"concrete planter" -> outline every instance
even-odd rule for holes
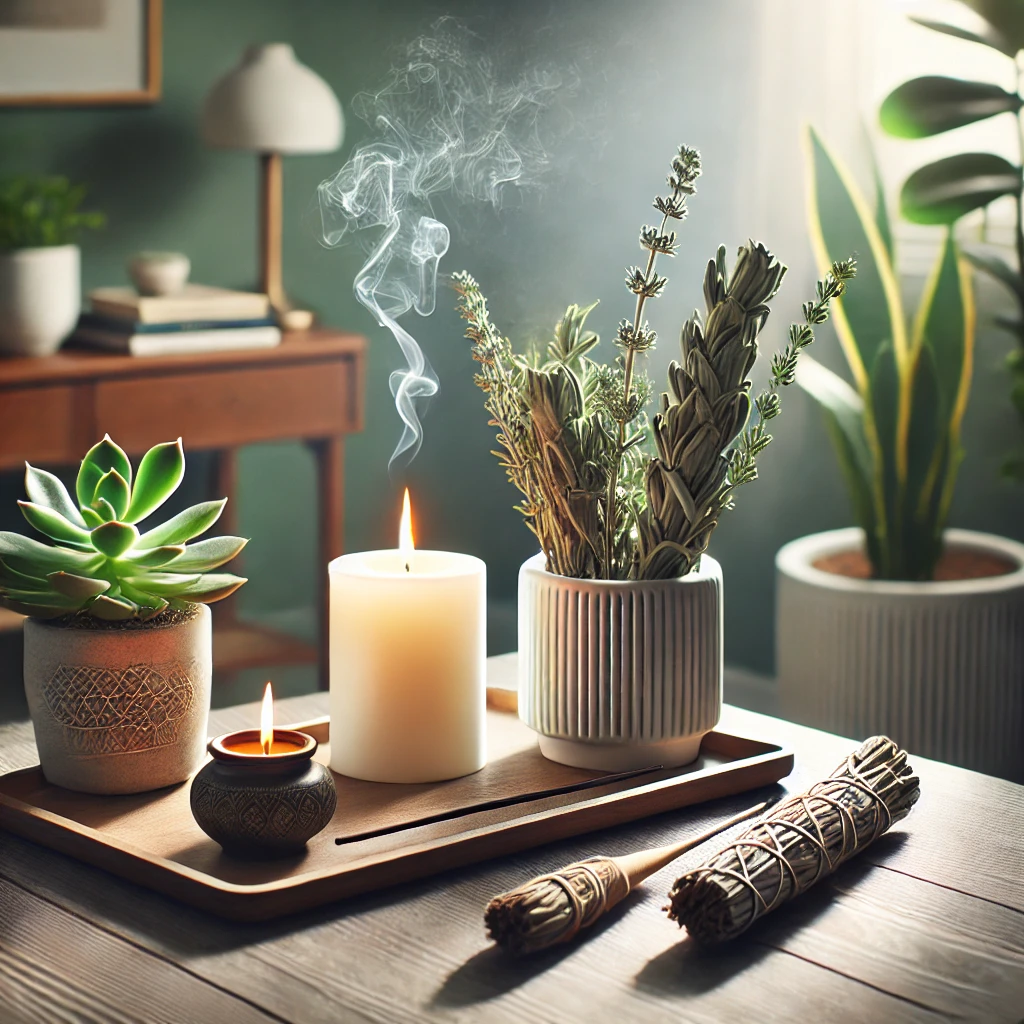
[[[58,625],[30,618],[25,621],[24,682],[42,769],[49,782],[77,791],[105,794],[138,793],[183,782],[204,763],[212,672],[211,610],[199,604],[188,620],[164,625],[93,629]]]
[[[946,543],[1008,558],[1018,568],[1003,576],[946,582],[903,582],[853,579],[818,570],[812,563],[825,556],[864,545],[859,529],[845,529],[804,537],[784,546],[777,555],[776,658],[782,716],[815,727],[858,738],[877,733],[887,734],[913,753],[1024,782],[1024,544],[972,531],[948,530]]]
[[[46,356],[55,352],[76,326],[81,307],[80,252],[77,245],[62,245],[0,252],[0,355]]]
[[[680,579],[631,582],[573,579],[546,572],[542,554],[525,562],[519,574],[519,713],[524,722],[540,734],[540,749],[545,756],[561,763],[598,770],[621,771],[657,764],[676,767],[697,758],[701,740],[720,720],[722,685],[722,578],[720,564],[705,554],[699,569]]]

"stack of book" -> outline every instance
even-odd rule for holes
[[[272,317],[267,295],[192,284],[173,294],[160,296],[140,296],[131,288],[111,287],[94,289],[89,295],[91,311],[82,314],[73,339],[75,343],[138,356],[147,356],[235,349],[273,347],[280,343],[282,333]]]

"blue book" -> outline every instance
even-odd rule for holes
[[[227,320],[196,320],[165,323],[147,323],[90,312],[83,312],[80,316],[78,327],[82,329],[124,334],[130,336],[142,334],[156,334],[207,331],[223,329],[276,326],[275,319],[268,317],[249,319]]]

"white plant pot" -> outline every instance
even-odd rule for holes
[[[946,531],[946,544],[971,548],[1008,559],[1017,568],[1002,576],[946,582],[904,582],[847,578],[815,568],[814,561],[837,552],[863,548],[863,533],[854,527],[803,537],[784,546],[776,556],[777,582],[776,658],[782,716],[818,728],[858,738],[884,732],[913,753],[1024,782],[1024,544],[991,535],[963,530]]]
[[[523,564],[519,576],[519,715],[539,736],[540,750],[551,760],[588,769],[622,771],[654,765],[675,766],[691,763],[698,756],[701,740],[719,721],[722,697],[722,574],[718,562],[704,554],[698,569],[679,579],[634,582],[572,579],[547,572],[540,553]]]
[[[76,326],[81,307],[80,252],[76,244],[22,249],[0,253],[0,355],[46,356],[55,352]]]
[[[30,618],[25,621],[24,682],[42,768],[48,782],[78,791],[105,794],[138,793],[183,782],[202,765],[205,756],[212,673],[211,610],[202,604],[188,620],[162,625],[104,628],[65,626]]]

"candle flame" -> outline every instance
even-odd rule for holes
[[[261,716],[260,739],[263,753],[269,755],[272,748],[274,728],[274,712],[271,682],[267,682],[261,708]]]
[[[411,562],[415,548],[414,541],[409,491],[406,487],[404,494],[400,526],[399,549],[404,561],[406,572],[411,571]]]

